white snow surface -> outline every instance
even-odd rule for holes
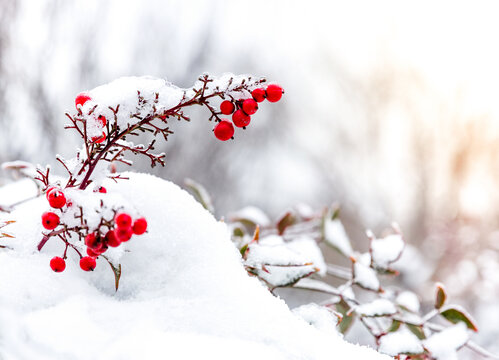
[[[394,234],[378,239],[372,239],[370,246],[373,263],[382,268],[386,268],[392,263],[396,261],[401,255],[404,248],[404,242],[400,234]]]
[[[457,324],[447,328],[438,333],[436,333],[427,339],[423,341],[424,346],[429,350],[434,358],[440,360],[453,360],[458,359],[457,350],[465,344],[469,340],[470,332],[467,328],[466,324],[462,322],[457,323]]]
[[[346,232],[340,220],[336,219],[333,220],[328,218],[324,224],[324,234],[326,243],[335,248],[343,254],[349,256],[353,254],[353,252],[350,241]]]
[[[96,270],[91,273],[81,271],[72,252],[63,274],[50,271],[49,262],[53,256],[63,254],[63,243],[52,238],[40,252],[35,249],[41,237],[40,214],[46,209],[46,200],[42,197],[20,206],[8,217],[18,221],[7,229],[16,235],[16,239],[4,241],[15,250],[0,251],[0,356],[3,360],[46,359],[99,359],[114,360],[165,358],[192,359],[332,359],[389,359],[371,349],[346,343],[330,331],[318,330],[292,314],[284,302],[272,296],[258,280],[247,275],[238,252],[230,240],[226,225],[218,221],[186,192],[173,184],[150,175],[127,173],[130,181],[104,182],[109,194],[115,193],[125,198],[136,211],[148,219],[148,233],[126,242],[121,260],[123,271],[119,291],[115,294],[113,274],[104,260],[99,259]],[[323,322],[325,317],[310,311],[300,311],[314,317]]]
[[[354,282],[362,287],[366,289],[377,291],[380,287],[380,283],[375,270],[371,268],[362,261],[362,256],[360,256],[358,261],[356,261],[353,265]]]
[[[399,354],[418,354],[423,352],[424,350],[420,340],[411,332],[405,327],[395,332],[390,333],[380,338],[379,351],[388,355],[395,356]]]
[[[394,304],[390,301],[386,299],[382,299],[377,299],[371,302],[360,305],[355,308],[355,310],[358,314],[370,317],[379,316],[392,315],[398,312]]]

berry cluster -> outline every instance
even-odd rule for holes
[[[100,230],[89,232],[86,228],[82,227],[71,230],[79,234],[87,230],[88,234],[84,238],[87,256],[82,256],[80,252],[63,237],[62,238],[66,244],[66,248],[63,257],[55,257],[51,259],[50,266],[54,272],[63,272],[66,266],[65,262],[67,247],[71,246],[77,251],[80,256],[80,268],[85,271],[91,271],[95,269],[96,265],[96,259],[101,255],[107,251],[109,247],[117,247],[131,239],[133,235],[141,235],[145,233],[147,229],[147,222],[145,218],[141,217],[133,220],[131,216],[123,211],[115,215],[113,221],[103,222],[103,225],[107,231],[103,234]],[[42,214],[42,224],[45,229],[50,230],[56,229],[60,224],[60,216],[54,211],[59,211],[64,212],[63,208],[72,206],[71,202],[67,201],[66,197],[63,191],[56,187],[49,187],[46,193],[46,197],[53,211],[48,211]],[[100,187],[95,192],[106,193],[105,187]],[[68,231],[69,229],[62,230]]]
[[[163,79],[156,79],[148,77],[135,77],[121,78],[92,90],[78,94],[75,99],[76,112],[65,114],[70,121],[64,128],[74,130],[82,137],[83,145],[72,159],[66,160],[58,155],[57,160],[68,173],[66,184],[55,187],[49,177],[50,168],[36,169],[36,178],[41,184],[52,209],[42,214],[42,225],[46,229],[37,247],[40,252],[50,238],[58,238],[65,243],[64,255],[52,258],[50,265],[55,272],[64,271],[67,250],[71,248],[80,256],[80,268],[89,272],[96,267],[96,260],[99,256],[110,264],[115,276],[115,285],[117,291],[121,274],[119,258],[107,250],[129,240],[134,235],[144,234],[148,225],[144,218],[133,219],[125,212],[125,206],[114,196],[106,196],[107,190],[98,183],[96,179],[127,179],[121,174],[116,172],[116,164],[132,165],[131,161],[125,157],[126,154],[143,155],[149,158],[152,167],[165,164],[165,153],[154,153],[156,138],[161,137],[166,141],[173,132],[168,125],[170,120],[189,121],[189,117],[185,112],[189,107],[200,106],[208,109],[211,115],[208,119],[218,121],[214,131],[216,137],[224,141],[233,137],[234,126],[244,128],[249,125],[251,118],[258,110],[258,104],[266,99],[270,102],[280,101],[284,90],[278,85],[266,85],[266,79],[245,75],[226,74],[217,78],[204,73],[191,88],[181,89]],[[130,140],[142,134],[151,134],[154,138],[148,145],[136,144]],[[232,121],[221,119],[221,115],[232,115]],[[218,98],[224,100],[218,109]],[[93,186],[94,194],[86,189]]]
[[[257,112],[258,108],[258,103],[262,102],[266,99],[270,102],[276,102],[280,100],[284,92],[281,86],[274,84],[269,84],[266,89],[261,87],[254,89],[251,93],[252,98],[238,100],[236,101],[224,100],[220,106],[220,112],[224,115],[232,115],[232,123],[227,119],[223,119],[214,127],[214,133],[217,139],[224,141],[232,139],[235,131],[234,126],[245,129],[250,124],[251,116]]]
[[[104,130],[107,124],[107,118],[103,115],[99,115],[94,118],[94,123],[102,130],[102,135],[93,136],[90,140],[94,143],[99,144],[106,140],[106,133]],[[77,110],[81,110],[81,107],[88,101],[92,98],[86,93],[81,93],[76,96],[75,101],[75,106]]]

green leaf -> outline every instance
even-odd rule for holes
[[[233,230],[233,236],[238,237],[243,237],[244,235],[244,230],[239,227],[235,227]]]
[[[249,244],[245,244],[240,250],[240,253],[243,258],[244,258]]]
[[[401,322],[397,320],[393,320],[391,325],[388,329],[387,332],[393,332],[397,331],[400,327],[401,326]]]
[[[464,310],[455,306],[453,307],[449,307],[441,311],[440,314],[446,319],[451,322],[455,324],[459,322],[464,322],[468,328],[476,332],[478,331],[478,329],[470,315],[466,314]]]
[[[350,306],[344,301],[346,300],[341,299],[341,301],[336,304],[336,311],[340,313],[343,317],[340,323],[338,324],[339,330],[342,334],[344,334],[349,330],[353,323],[355,312],[350,312]]]
[[[418,339],[422,340],[426,339],[426,336],[424,332],[423,327],[422,325],[418,325],[407,323],[406,324],[406,325],[411,332],[418,337]]]
[[[192,194],[197,201],[207,210],[212,213],[214,213],[214,209],[211,198],[207,190],[200,184],[191,179],[187,178],[183,181],[186,187]]]
[[[282,235],[286,229],[288,227],[296,223],[297,219],[295,215],[291,212],[287,212],[284,216],[281,217],[277,224],[278,234]]]
[[[435,308],[438,309],[439,309],[445,304],[447,297],[446,291],[441,283],[437,283],[436,285],[437,289],[436,289]]]

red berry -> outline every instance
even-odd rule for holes
[[[105,116],[101,115],[99,115],[97,119],[99,123],[100,123],[102,127],[105,127],[107,123],[107,120]]]
[[[83,105],[89,100],[91,100],[90,96],[88,94],[84,93],[81,93],[77,95],[75,99],[75,106],[78,110],[78,105],[84,106]]]
[[[106,244],[102,244],[102,246],[98,249],[93,250],[93,252],[98,253],[96,254],[100,255],[104,253],[108,250],[108,246]]]
[[[264,89],[262,88],[257,88],[252,91],[252,95],[253,99],[257,102],[263,102],[266,97],[266,93]]]
[[[258,109],[258,105],[256,101],[252,99],[246,99],[242,104],[242,109],[247,115],[251,115],[255,114]]]
[[[96,261],[94,257],[89,256],[85,256],[80,259],[80,268],[85,271],[92,271],[95,269],[96,265]]]
[[[225,119],[224,119],[217,124],[214,129],[214,133],[217,139],[224,141],[231,139],[234,134],[234,128],[231,122]]]
[[[229,115],[233,113],[235,109],[235,105],[230,101],[226,100],[221,103],[220,108],[221,112],[225,115]]]
[[[121,242],[125,242],[131,239],[132,235],[133,235],[133,231],[131,227],[119,227],[114,230],[116,238]]]
[[[282,88],[279,85],[274,84],[268,85],[266,90],[267,100],[270,102],[276,102],[280,100],[284,92]]]
[[[61,272],[65,270],[66,265],[65,260],[60,257],[56,257],[58,256],[51,258],[50,265],[51,269],[55,272]]]
[[[60,219],[58,215],[52,212],[46,212],[42,214],[42,224],[44,228],[48,230],[52,230],[56,228],[59,224],[60,223]]]
[[[103,131],[101,136],[95,136],[91,138],[91,141],[94,143],[99,144],[105,141],[106,139],[106,135]]]
[[[117,227],[122,228],[130,228],[132,225],[132,219],[130,215],[126,213],[118,213],[115,217],[115,223]]]
[[[103,245],[101,238],[95,233],[89,233],[85,238],[85,245],[95,251],[96,253]]]
[[[233,113],[232,119],[236,127],[244,127],[248,125],[250,123],[251,117],[244,112],[244,111],[240,109]]]
[[[64,194],[61,190],[54,189],[47,196],[50,206],[54,208],[62,208],[66,203],[66,199]]]
[[[142,218],[139,218],[134,221],[132,229],[133,229],[133,233],[137,235],[142,235],[147,229],[147,222],[145,218],[141,217]]]
[[[106,242],[108,246],[113,247],[118,247],[121,243],[121,242],[116,235],[115,231],[111,230],[109,231],[108,231],[105,237]]]
[[[88,255],[89,256],[94,257],[98,257],[99,255],[99,253],[94,251],[95,250],[90,249],[92,248],[87,247],[86,251]]]
[[[51,186],[47,188],[46,193],[46,197],[48,201],[48,199],[49,193],[53,190],[57,189],[57,187],[55,186]]]
[[[102,186],[98,187],[98,188],[94,190],[94,192],[105,193],[107,193],[107,191],[105,187]]]

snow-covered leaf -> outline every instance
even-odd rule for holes
[[[372,238],[370,245],[370,250],[373,262],[376,266],[385,269],[392,263],[396,261],[401,255],[404,248],[404,242],[400,234],[392,234],[380,239]]]
[[[376,273],[373,269],[365,265],[358,261],[353,263],[353,277],[354,283],[367,290],[379,291],[380,287],[380,283]]]
[[[252,206],[247,206],[230,215],[229,219],[233,222],[239,221],[240,222],[247,225],[254,226],[259,225],[263,227],[270,225],[270,220],[266,214],[260,209],[256,207]]]
[[[214,209],[211,198],[208,192],[202,185],[191,179],[188,178],[184,180],[185,187],[192,193],[194,197],[204,208],[214,214]]]
[[[461,322],[432,335],[432,336],[422,342],[425,347],[435,359],[442,360],[452,360],[457,359],[456,351],[468,341],[469,337],[469,332],[467,329],[466,324]]]
[[[419,312],[420,307],[420,303],[417,295],[414,293],[410,291],[403,291],[397,296],[395,301],[397,305],[408,311],[415,313]]]
[[[339,218],[332,218],[331,213],[327,212],[323,219],[323,236],[326,244],[332,247],[342,254],[348,257],[352,255],[353,252],[349,238]]]
[[[455,324],[462,322],[470,329],[476,332],[478,329],[475,322],[469,314],[461,307],[456,305],[452,305],[441,309],[440,314],[446,319],[451,322]]]
[[[382,353],[392,356],[396,356],[402,354],[412,355],[424,353],[424,349],[422,345],[420,340],[412,333],[405,328],[401,328],[399,331],[390,333],[381,337],[379,341],[379,346],[378,350]]]
[[[390,300],[386,299],[377,299],[373,301],[365,304],[360,305],[355,308],[355,312],[361,316],[372,317],[386,316],[396,314],[397,310],[394,304]]]

